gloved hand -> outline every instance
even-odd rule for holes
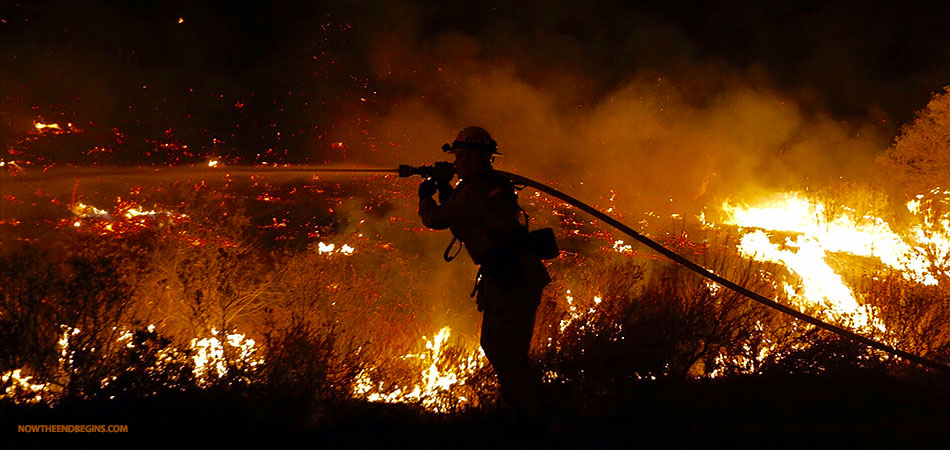
[[[449,183],[443,184],[437,182],[438,196],[439,202],[442,203],[446,202],[452,195],[454,191],[454,189]]]
[[[419,187],[418,194],[421,199],[431,198],[437,191],[437,182],[433,179],[426,179],[421,183]]]

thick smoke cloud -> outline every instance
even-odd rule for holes
[[[497,167],[555,182],[595,201],[617,192],[616,200],[636,211],[668,207],[674,211],[690,211],[726,196],[743,196],[761,189],[817,188],[834,180],[867,178],[873,156],[888,146],[890,129],[866,118],[846,120],[814,107],[817,102],[793,89],[781,88],[762,64],[738,68],[719,62],[702,61],[694,55],[695,47],[675,28],[658,24],[644,25],[671,54],[664,71],[650,67],[633,68],[622,77],[605,74],[597,47],[585,56],[582,43],[573,36],[540,33],[503,37],[511,46],[502,51],[496,34],[468,34],[455,30],[428,35],[412,25],[420,21],[410,16],[392,29],[379,31],[368,46],[375,76],[404,92],[355,111],[340,130],[341,141],[360,143],[347,156],[372,163],[423,162],[446,157],[437,150],[463,126],[475,124],[488,128],[502,145]],[[649,41],[636,33],[622,46],[647,49]],[[656,56],[645,50],[633,56],[649,60]],[[556,45],[546,50],[535,44],[542,40]]]

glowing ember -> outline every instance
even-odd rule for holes
[[[22,369],[15,369],[0,376],[0,383],[7,386],[2,397],[9,398],[23,398],[23,394],[27,395],[26,403],[37,403],[43,400],[43,395],[50,383],[35,383],[31,382],[32,376],[22,376]]]
[[[67,325],[60,325],[63,331],[58,343],[60,350],[60,366],[73,366],[73,358],[69,348],[70,336],[74,336],[80,333],[81,329],[70,327]]]
[[[579,306],[575,300],[571,290],[567,290],[565,296],[568,308],[567,314],[559,323],[559,331],[563,333],[570,325],[576,321],[584,320],[579,326],[579,330],[583,331],[594,325],[589,316],[597,311],[593,306],[585,309]],[[593,302],[594,306],[599,305],[602,301],[601,296],[593,296]]]
[[[619,253],[633,253],[633,246],[629,244],[625,244],[623,240],[615,240],[612,249]]]
[[[327,244],[323,242],[318,242],[317,247],[318,253],[324,255],[341,254],[348,255],[352,255],[356,249],[346,244],[342,244],[338,249],[334,243]]]

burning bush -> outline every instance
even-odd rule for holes
[[[950,288],[946,282],[935,285],[923,285],[909,281],[900,274],[892,271],[886,271],[881,273],[866,276],[863,281],[863,291],[867,293],[866,302],[878,309],[881,320],[886,324],[888,332],[886,336],[888,341],[898,343],[906,351],[925,356],[938,361],[950,362],[950,301]]]
[[[600,396],[631,386],[641,381],[663,378],[709,377],[739,370],[731,366],[741,357],[755,362],[764,327],[783,326],[781,318],[775,313],[756,306],[743,297],[705,280],[679,266],[663,262],[643,264],[628,260],[609,262],[595,259],[584,263],[577,274],[586,278],[581,290],[566,290],[567,310],[555,299],[548,299],[539,318],[540,327],[538,335],[542,366],[547,381]],[[763,267],[731,258],[709,256],[708,263],[717,271],[763,292],[771,289],[759,275]],[[727,263],[739,264],[731,268]]]

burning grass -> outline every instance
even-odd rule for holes
[[[78,401],[139,399],[217,391],[287,406],[319,421],[338,405],[355,402],[402,403],[441,414],[493,410],[498,402],[496,380],[477,344],[477,317],[466,299],[474,269],[465,262],[446,267],[439,260],[443,236],[418,228],[413,198],[401,186],[369,188],[356,179],[279,181],[265,176],[242,181],[222,173],[221,179],[139,186],[84,191],[15,193],[4,197],[4,210],[20,214],[31,202],[53,213],[2,217],[0,389],[7,404],[60,404]],[[860,370],[897,374],[913,371],[906,364],[770,311],[666,261],[656,260],[559,204],[527,196],[536,224],[558,226],[564,254],[550,265],[555,281],[545,290],[531,352],[550,398],[594,414],[617,401],[617,393],[641,392],[645,385],[665,380],[725,380],[795,374],[831,374]],[[937,361],[950,361],[950,283],[946,279],[946,191],[935,190],[918,198],[900,220],[843,209],[841,214],[829,211],[835,200],[792,193],[781,197],[805,209],[776,228],[749,218],[768,207],[794,212],[788,205],[724,206],[725,225],[646,214],[640,223],[655,238],[716,272],[757,292]],[[846,292],[850,307],[808,287],[813,280],[789,258],[761,257],[745,249],[750,236],[760,235],[778,252],[799,257],[807,241],[823,250],[814,260],[826,265]],[[843,217],[856,217],[882,236],[861,237],[863,226],[841,226],[868,242],[857,250],[829,236]],[[889,259],[876,252],[896,248],[901,252]],[[915,256],[927,264],[905,265]]]

